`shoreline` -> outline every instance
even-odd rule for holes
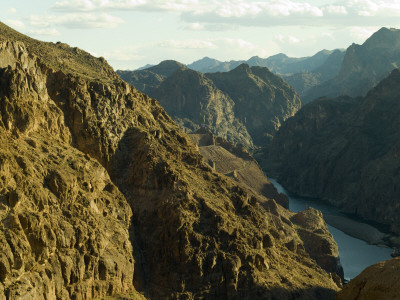
[[[351,219],[347,217],[329,214],[323,214],[324,219],[327,224],[347,234],[348,235],[366,242],[369,244],[376,245],[382,247],[393,248],[393,238],[397,238],[394,236],[380,231],[371,225],[357,221]]]

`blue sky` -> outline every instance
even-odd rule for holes
[[[61,41],[81,48],[97,56],[104,56],[115,69],[135,69],[148,63],[156,64],[165,59],[174,59],[184,63],[190,63],[205,56],[213,57],[220,60],[247,59],[255,55],[266,57],[282,52],[290,56],[309,56],[323,49],[346,48],[353,43],[361,43],[382,26],[400,28],[400,0],[379,1],[361,0],[338,1],[256,0],[112,0],[0,0],[2,9],[0,13],[1,21],[21,32],[37,39],[56,42]]]

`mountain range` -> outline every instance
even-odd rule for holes
[[[334,97],[342,95],[354,96],[365,96],[368,91],[375,86],[390,73],[393,69],[398,68],[400,61],[400,30],[391,28],[382,28],[376,32],[361,45],[352,44],[347,50],[338,74],[333,78],[325,82],[310,89],[303,94],[302,101],[307,103],[319,97],[325,96]]]
[[[301,106],[300,98],[294,90],[281,78],[273,74],[266,67],[253,67],[243,64],[228,72],[209,73],[205,74],[192,70],[177,62],[171,61],[164,61],[158,65],[145,70],[135,71],[117,71],[121,78],[159,100],[161,104],[177,123],[188,132],[196,131],[201,127],[207,128],[217,135],[222,137],[235,144],[241,145],[250,151],[258,147],[265,147],[277,129],[283,121],[293,115]]]

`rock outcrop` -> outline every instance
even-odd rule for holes
[[[0,23],[0,171],[0,297],[15,299],[82,299],[117,294],[135,294],[137,289],[150,298],[265,299],[330,299],[338,289],[337,274],[327,269],[314,254],[307,252],[307,243],[298,232],[304,226],[292,223],[293,214],[269,198],[261,205],[261,199],[249,194],[232,180],[213,170],[204,162],[194,143],[171,119],[157,101],[141,93],[121,80],[102,58],[96,59],[81,50],[62,44],[42,43],[22,35]]]
[[[355,300],[359,299],[368,300],[373,300],[377,299],[384,300],[388,300],[399,299],[400,297],[399,280],[400,258],[396,258],[391,260],[381,262],[367,268],[359,275],[353,279],[343,287],[345,288],[336,295],[336,300]]]
[[[15,299],[44,299],[68,298],[81,299],[102,296],[113,293],[125,293],[132,289],[132,276],[134,264],[128,230],[132,213],[124,196],[113,183],[104,167],[97,161],[71,146],[72,137],[64,122],[64,114],[47,93],[48,78],[55,74],[30,53],[22,42],[0,42],[0,221],[0,298]]]
[[[366,219],[389,225],[393,232],[400,234],[399,212],[400,187],[399,160],[400,138],[398,128],[400,128],[400,104],[398,100],[400,96],[400,71],[396,69],[364,98],[356,98],[342,97],[334,99],[321,99],[304,106],[295,116],[284,123],[274,138],[268,156],[266,170],[277,175],[281,183],[291,191],[304,196],[324,199],[350,213],[356,214]]]

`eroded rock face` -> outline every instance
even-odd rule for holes
[[[117,292],[126,292],[132,288],[133,258],[128,229],[132,212],[123,195],[111,181],[106,170],[96,161],[70,146],[71,136],[64,124],[64,118],[62,112],[47,94],[46,83],[49,70],[33,56],[29,54],[22,43],[14,42],[0,43],[0,67],[6,67],[0,70],[0,106],[1,110],[0,125],[0,260],[0,298],[6,295],[10,299],[70,299],[83,299],[101,296]]]
[[[353,300],[360,299],[371,300],[380,299],[384,300],[395,299],[399,299],[400,297],[399,280],[400,258],[396,258],[378,263],[367,268],[359,275],[353,279],[347,284],[344,287],[336,296],[336,300]]]
[[[21,43],[7,43],[5,53],[13,53],[7,62],[14,59],[17,63],[1,70],[1,132],[0,155],[1,247],[5,247],[0,257],[0,291],[15,298],[88,298],[127,292],[133,285],[151,298],[262,299],[329,299],[338,288],[331,275],[320,267],[310,256],[291,219],[292,214],[270,199],[261,207],[257,198],[251,196],[230,179],[212,170],[203,160],[196,147],[156,102],[113,76],[103,78],[104,73],[94,73],[96,68],[103,69],[99,64],[95,69],[63,72],[58,64],[46,59],[47,52],[26,49]],[[28,56],[30,68],[23,67],[16,57]],[[69,67],[81,60],[71,55]],[[83,71],[99,77],[81,76]],[[64,59],[63,52],[58,52],[60,62]],[[61,50],[69,53],[67,45]],[[136,261],[133,273],[133,256]]]

